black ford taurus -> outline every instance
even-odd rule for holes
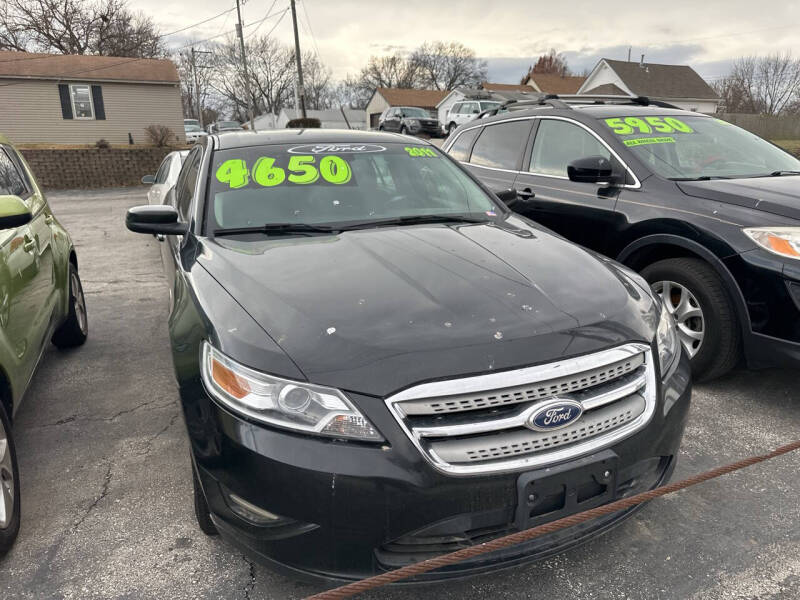
[[[640,492],[666,481],[674,467],[690,399],[689,361],[681,349],[670,314],[638,275],[509,212],[492,193],[443,152],[418,140],[396,134],[317,130],[211,135],[191,151],[166,206],[133,207],[126,217],[132,231],[164,236],[163,251],[172,302],[169,326],[175,371],[192,451],[196,514],[203,532],[219,533],[266,562],[298,574],[333,580],[360,578]],[[523,562],[569,547],[616,524],[629,513],[623,513],[430,574],[426,578],[456,577]]]

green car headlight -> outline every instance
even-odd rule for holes
[[[201,372],[206,389],[221,404],[233,411],[257,421],[310,434],[368,441],[383,441],[382,437],[374,427],[339,390],[280,378],[257,371],[241,365],[206,342],[203,346]]]

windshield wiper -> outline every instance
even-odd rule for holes
[[[270,223],[259,226],[251,227],[227,228],[222,228],[214,230],[214,235],[219,236],[245,234],[252,233],[277,234],[290,234],[299,233],[303,234],[322,233],[334,233],[340,231],[342,228],[322,225],[317,225],[301,223]]]
[[[776,177],[774,176],[793,175],[800,175],[800,171],[796,170],[777,170],[772,172],[771,171],[770,176]]]
[[[706,181],[720,179],[731,179],[731,177],[725,176],[714,176],[705,175],[701,176],[695,177],[690,177],[670,178],[671,180],[676,181]]]
[[[358,229],[374,227],[388,226],[425,224],[440,223],[459,223],[478,224],[491,223],[489,219],[456,214],[451,215],[445,214],[431,214],[427,215],[417,215],[358,222],[351,225],[344,225],[341,229]]]

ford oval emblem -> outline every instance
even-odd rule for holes
[[[580,418],[583,412],[583,408],[580,402],[574,400],[557,398],[539,407],[534,413],[532,413],[527,422],[527,426],[533,430],[542,431],[550,431],[562,428],[567,426]]]

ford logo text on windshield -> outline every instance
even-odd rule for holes
[[[311,144],[307,145],[296,146],[288,149],[288,152],[294,154],[314,154],[335,153],[339,154],[356,153],[363,153],[382,152],[386,150],[384,146],[372,144]]]

